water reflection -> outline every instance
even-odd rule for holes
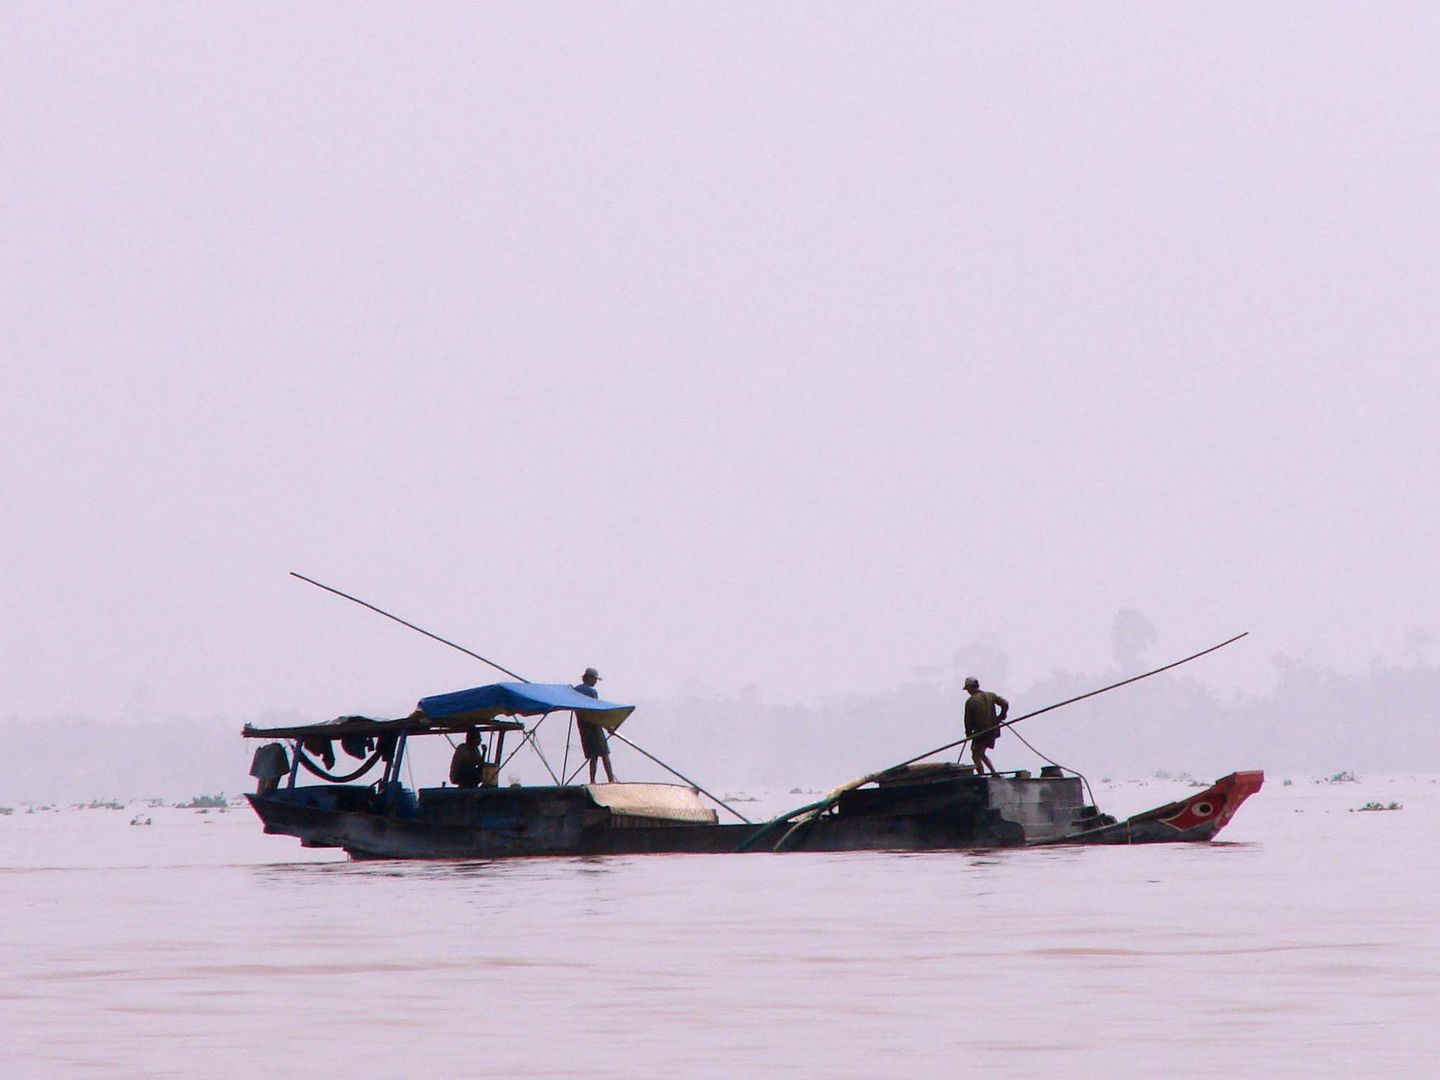
[[[448,881],[455,880],[491,880],[525,872],[525,860],[356,860],[319,863],[285,863],[254,865],[247,867],[259,880],[270,879],[279,881],[341,879],[396,879]]]
[[[1257,1076],[1425,1076],[1439,1048],[1433,1022],[1440,948],[1430,944],[1440,875],[1418,786],[1403,815],[1265,816],[1260,802],[1251,840],[1176,847],[1059,848],[974,852],[602,857],[487,861],[353,862],[314,852],[277,862],[276,839],[237,829],[150,830],[104,831],[103,820],[64,821],[5,852],[16,867],[0,874],[0,1016],[6,1024],[4,1075],[192,1076],[353,1071],[358,1075],[498,1074],[612,1077],[987,1072],[998,1076],[1054,1073],[1127,1078],[1215,1071]]]

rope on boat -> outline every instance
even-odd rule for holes
[[[567,732],[561,772],[562,776],[566,776],[564,783],[568,785],[573,776],[578,774],[580,770],[578,766],[574,774],[566,775],[568,772],[568,758],[570,750],[571,741],[575,728],[575,724],[566,722]],[[579,722],[577,718],[576,723]]]
[[[548,713],[536,723],[532,729],[524,730],[520,740],[506,757],[496,763],[497,772],[501,770],[523,749],[527,742],[531,741],[533,734],[541,726]],[[545,759],[538,749],[538,743],[536,749],[543,763]],[[551,769],[552,778],[555,774]],[[549,769],[548,762],[545,766]]]
[[[816,820],[835,805],[845,793],[878,779],[882,775],[900,770],[933,755],[963,746],[976,736],[1012,726],[1021,721],[1138,681],[1174,668],[1220,649],[1248,635],[1244,632],[1218,644],[1166,665],[996,724],[991,727],[917,755],[897,764],[855,779],[831,791],[824,799],[789,811],[775,818],[741,844],[737,851],[745,851],[757,846],[759,842],[787,824],[794,823],[774,846],[775,851],[790,850],[804,840]]]
[[[1085,788],[1090,805],[1096,806],[1096,801],[1093,794],[1093,790],[1087,778],[1077,770],[1061,765],[1041,752],[1018,732],[1012,732],[1023,744],[1044,761],[1051,765],[1068,771],[1080,779]]]
[[[524,737],[511,755],[506,759],[507,763],[520,748],[528,741],[557,786],[563,786],[555,771],[550,765],[534,735],[550,714],[546,712],[533,727],[526,731]]]
[[[309,758],[301,745],[297,742],[294,749],[297,759],[307,770],[318,777],[333,783],[347,783],[360,777],[375,765],[382,755],[381,749],[377,748],[370,758],[352,773],[344,775],[336,775],[329,772]]]

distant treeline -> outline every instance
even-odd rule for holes
[[[1144,776],[1160,769],[1206,776],[1243,768],[1328,775],[1343,769],[1378,772],[1440,770],[1440,668],[1379,666],[1353,676],[1295,661],[1280,661],[1274,688],[1267,693],[1221,696],[1206,684],[1178,673],[1161,675],[1021,723],[1001,737],[996,752],[1000,768],[1033,767],[1044,762],[1020,741],[1022,737],[1049,758],[1092,776]],[[961,736],[962,670],[950,675],[916,681],[879,695],[838,697],[811,705],[765,703],[755,692],[723,696],[704,694],[646,706],[626,731],[659,757],[686,762],[728,782],[757,785],[830,784],[888,765]],[[1137,668],[1098,672],[1057,672],[1031,686],[1015,687],[987,680],[986,686],[1008,697],[1014,717],[1136,674]]]
[[[1161,675],[1020,724],[1001,738],[995,754],[1000,768],[1035,767],[1044,762],[1020,742],[1022,736],[1044,755],[1094,778],[1144,776],[1160,769],[1206,777],[1241,768],[1263,768],[1277,775],[1328,775],[1344,770],[1357,772],[1440,771],[1440,667],[1380,665],[1352,676],[1299,661],[1280,661],[1274,688],[1265,693],[1222,696],[1205,684],[1177,673]],[[933,673],[882,694],[839,696],[804,705],[768,702],[754,689],[725,694],[702,690],[663,701],[642,702],[623,730],[627,737],[713,790],[825,788],[959,737],[963,677],[970,668],[1001,673],[985,684],[1009,698],[1015,716],[1137,673],[1143,665],[1093,673],[1057,672],[1030,686],[1005,685],[1003,656],[983,666]],[[236,721],[173,718],[140,724],[61,718],[0,721],[6,751],[0,757],[0,805],[114,798],[185,798],[199,791],[237,793],[252,786],[247,771],[254,744],[240,738]],[[619,744],[614,756],[622,779],[664,779],[666,775]],[[438,766],[421,758],[414,778],[421,783],[439,782]],[[551,750],[564,743],[563,727],[552,720],[543,733]],[[532,764],[514,767],[530,783],[544,778]]]
[[[71,717],[44,721],[12,720],[0,722],[5,751],[0,757],[0,804],[12,806],[22,802],[63,803],[96,799],[187,798],[199,791],[237,793],[252,785],[247,774],[252,746],[247,746],[234,722],[177,718],[141,723],[108,722]]]

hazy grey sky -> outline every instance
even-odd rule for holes
[[[1009,653],[1013,680],[1106,664],[1116,609],[1137,607],[1160,631],[1148,657],[1164,661],[1248,628],[1254,636],[1194,672],[1216,685],[1264,685],[1278,653],[1352,669],[1403,652],[1409,631],[1440,626],[1436,469],[1440,14],[1428,4],[512,5],[14,5],[0,14],[3,583],[0,716],[311,713],[406,709],[421,695],[490,680],[485,668],[285,576],[293,568],[361,594],[540,680],[571,680],[593,663],[619,699],[751,684],[771,699],[883,689],[986,639]]]

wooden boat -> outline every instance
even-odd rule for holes
[[[324,723],[274,728],[244,727],[245,737],[269,741],[255,756],[261,789],[247,797],[269,833],[295,836],[304,846],[342,848],[354,858],[494,858],[675,852],[933,850],[1060,844],[1145,843],[1210,840],[1263,781],[1262,772],[1236,772],[1189,798],[1119,822],[1085,800],[1083,779],[1048,765],[1036,777],[1023,770],[996,777],[976,776],[968,765],[917,764],[895,769],[769,823],[722,823],[695,786],[657,783],[498,785],[507,735],[533,741],[523,719],[570,711],[613,732],[634,708],[585,696],[565,685],[504,683],[423,699],[413,715],[392,721],[350,716]],[[478,786],[406,787],[399,778],[410,738],[459,736],[478,731],[487,763]],[[336,742],[363,762],[348,774],[334,772]],[[323,780],[318,784],[297,783],[302,768]],[[356,783],[378,767],[375,782]]]

